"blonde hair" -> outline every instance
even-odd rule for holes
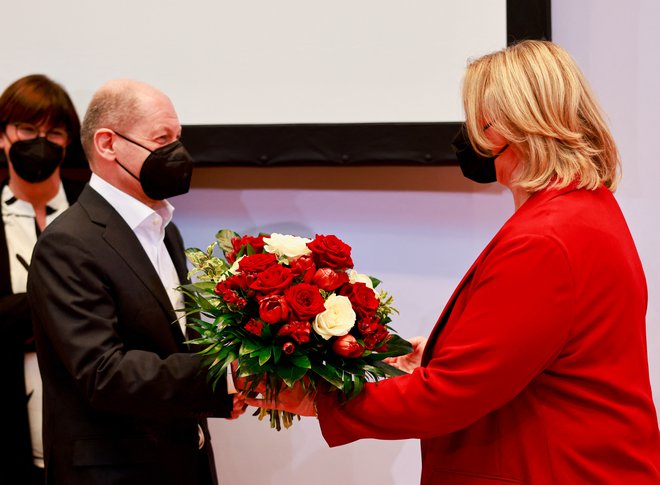
[[[491,126],[509,142],[509,149],[515,149],[522,161],[513,183],[529,192],[534,192],[550,186],[560,188],[576,182],[579,188],[595,189],[602,184],[614,192],[620,177],[620,161],[618,151],[594,95],[579,68],[567,52],[552,42],[527,40],[474,60],[468,65],[463,84],[463,98],[468,134],[476,150],[485,155],[491,155],[496,149],[486,136],[486,129]]]

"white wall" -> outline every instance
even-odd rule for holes
[[[393,323],[404,337],[428,333],[455,285],[482,248],[514,209],[509,194],[496,187],[483,188],[462,179],[456,167],[378,168],[312,167],[304,168],[255,168],[197,169],[192,193],[174,200],[177,220],[188,245],[205,247],[217,229],[228,227],[239,232],[276,231],[300,234],[335,233],[351,244],[357,269],[383,279],[383,287],[394,295],[401,314]],[[656,147],[660,113],[657,89],[660,72],[660,33],[654,24],[660,16],[660,3],[655,0],[581,0],[553,0],[553,39],[570,51],[581,65],[608,115],[621,151],[625,175],[617,196],[627,217],[647,273],[649,292],[648,333],[652,382],[656,397],[660,395],[660,227],[657,220],[660,213],[660,169]],[[334,449],[327,448],[313,419],[297,423],[290,429],[277,432],[247,414],[237,421],[213,420],[212,426],[222,483],[290,485],[309,483],[406,485],[419,483],[419,445],[415,440],[399,442],[364,441]]]
[[[155,85],[173,98],[183,124],[295,123],[328,122],[453,121],[461,120],[460,83],[464,59],[506,45],[506,0],[416,0],[414,6],[398,0],[335,0],[328,2],[301,0],[256,1],[200,0],[185,2],[178,0],[113,0],[111,5],[79,0],[4,1],[0,8],[3,22],[2,33],[10,42],[0,53],[0,87],[27,73],[44,72],[64,84],[82,114],[97,86],[111,78],[130,77]],[[467,32],[464,25],[470,25],[475,31]]]

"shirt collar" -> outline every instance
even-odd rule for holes
[[[10,214],[33,217],[35,213],[32,204],[26,201],[16,198],[8,183],[2,188],[1,201],[3,214]],[[62,183],[61,181],[56,195],[47,203],[46,209],[47,215],[49,215],[63,211],[69,206]]]
[[[146,219],[148,219],[156,213],[162,217],[163,223],[163,229],[172,220],[174,208],[167,200],[164,200],[162,206],[156,210],[153,209],[131,196],[112,185],[94,173],[92,173],[89,184],[98,193],[116,210],[134,232]]]

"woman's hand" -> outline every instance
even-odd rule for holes
[[[413,345],[413,351],[410,353],[402,356],[386,358],[385,362],[405,372],[411,373],[416,368],[420,366],[422,357],[427,341],[427,337],[417,336],[407,340]]]

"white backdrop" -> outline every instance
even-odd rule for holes
[[[413,3],[394,0],[336,0],[329,2],[302,0],[257,1],[207,0],[141,0],[115,0],[110,4],[79,0],[2,2],[3,36],[10,41],[0,52],[0,85],[5,85],[26,73],[45,72],[66,86],[82,114],[96,88],[110,78],[130,77],[154,84],[173,98],[183,124],[294,123],[301,122],[457,121],[463,118],[458,93],[465,58],[504,46],[506,39],[506,0],[417,0]]]

